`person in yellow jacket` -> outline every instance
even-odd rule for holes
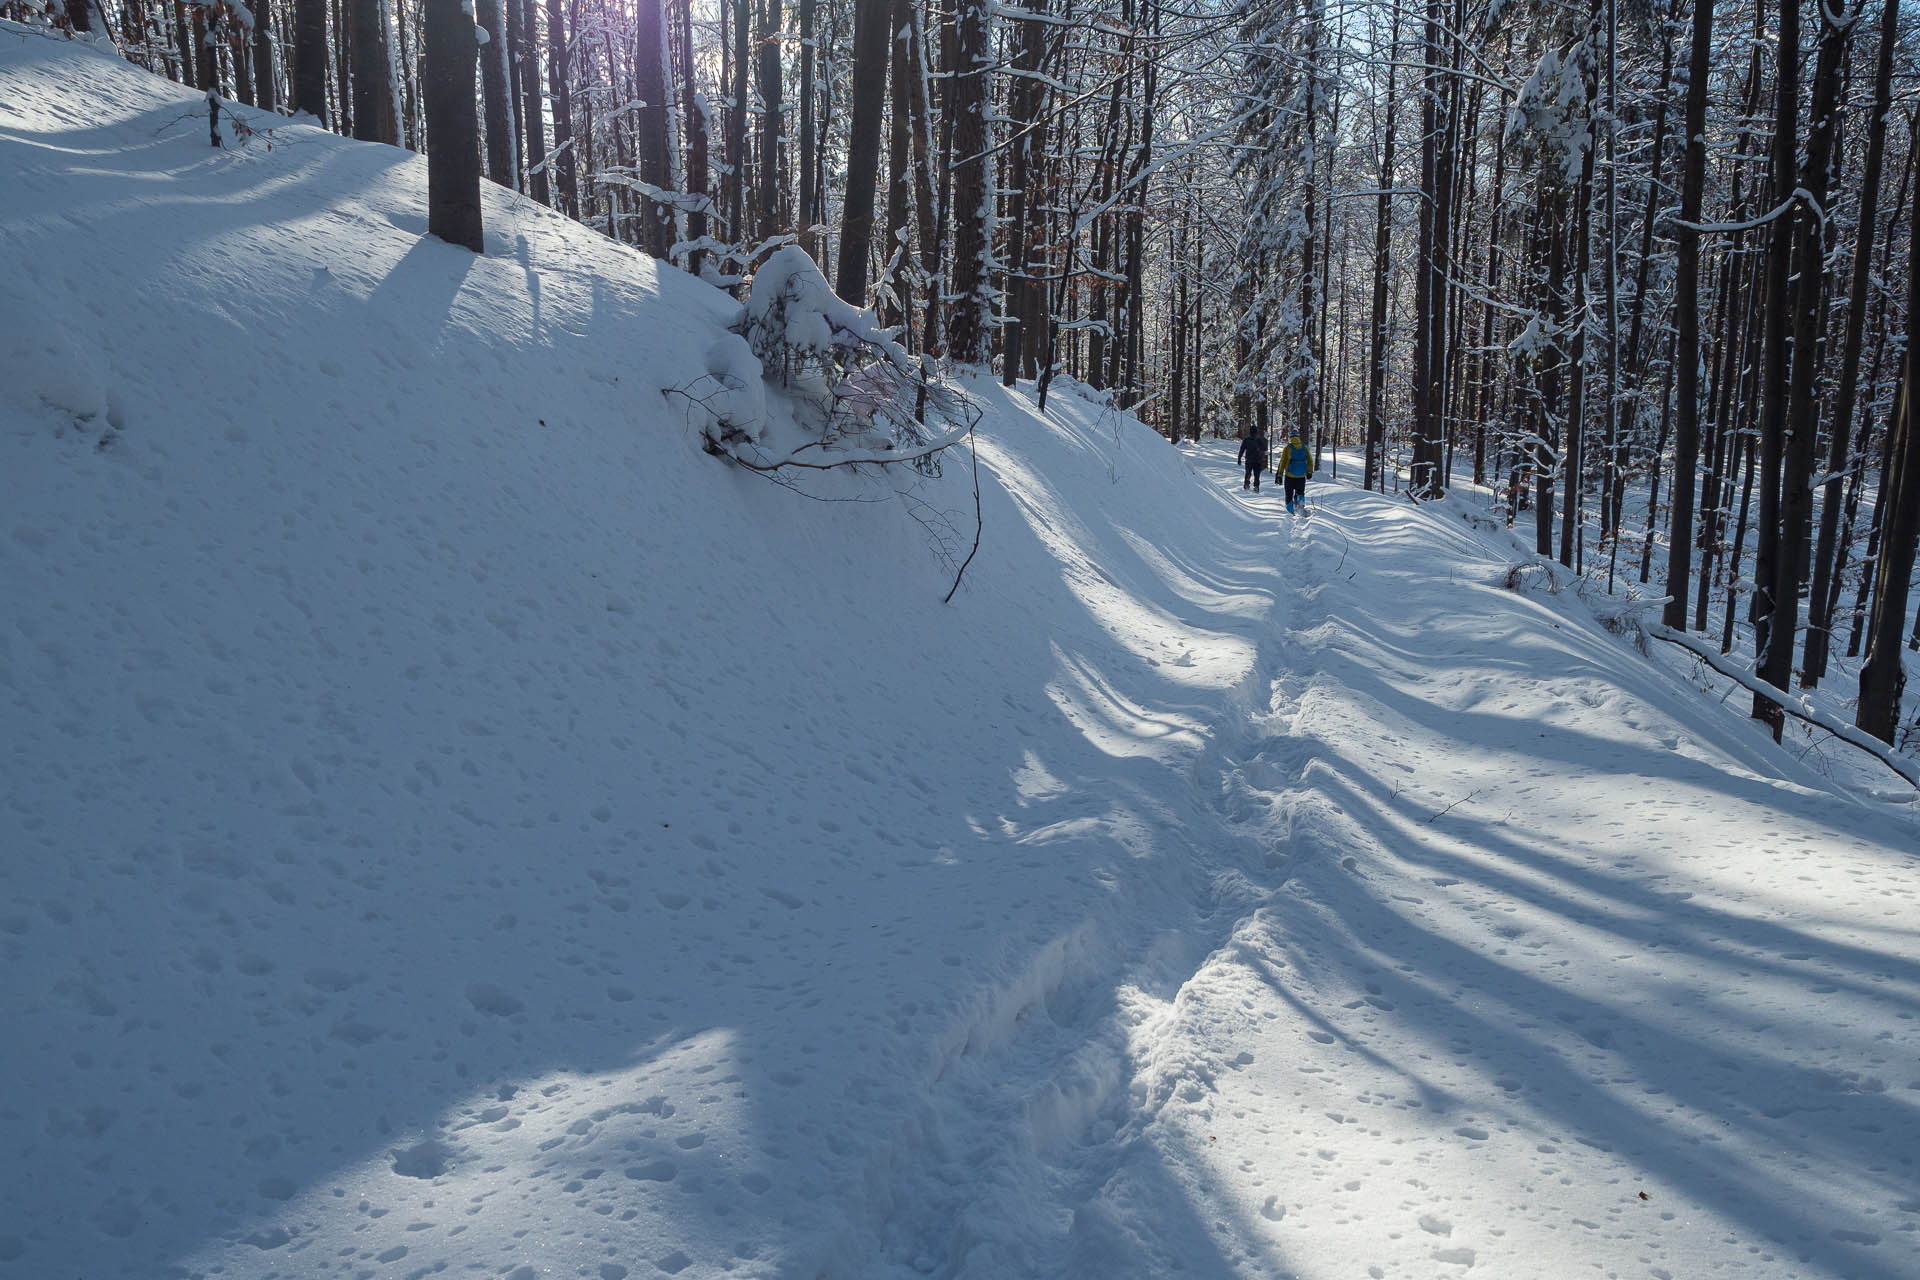
[[[1276,464],[1276,477],[1283,481],[1287,511],[1305,510],[1305,488],[1307,480],[1317,468],[1316,462],[1297,429],[1290,434]]]

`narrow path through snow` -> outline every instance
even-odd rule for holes
[[[928,1103],[925,1166],[905,1171],[886,1262],[868,1274],[1002,1277],[1575,1275],[1909,1276],[1920,1215],[1914,1152],[1920,1151],[1920,967],[1909,834],[1812,786],[1784,758],[1709,721],[1719,713],[1577,613],[1499,590],[1500,559],[1437,509],[1322,483],[1313,520],[1289,519],[1276,495],[1242,496],[1275,517],[1262,541],[1283,585],[1259,644],[1259,694],[1226,710],[1191,777],[1196,803],[1167,814],[1152,839],[1183,846],[1194,870],[1187,900],[1137,906],[1124,937],[1086,937],[997,1051],[956,1061]],[[1230,484],[1224,453],[1210,474]]]

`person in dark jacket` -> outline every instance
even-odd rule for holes
[[[1244,465],[1243,489],[1251,488],[1255,492],[1260,491],[1262,474],[1266,466],[1268,454],[1268,440],[1256,426],[1241,441],[1238,460]]]

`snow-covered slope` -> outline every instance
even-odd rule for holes
[[[289,123],[241,150],[212,151],[196,98],[99,53],[0,26],[0,1276],[847,1277],[1628,1275],[1911,1276],[1920,1211],[1920,966],[1911,811],[1863,807],[1595,625],[1579,602],[1496,590],[1511,553],[1440,512],[1328,485],[1312,522],[1288,526],[1271,493],[1243,500],[1227,448],[1184,453],[1066,388],[1048,402],[979,381],[982,550],[949,606],[950,553],[972,537],[973,469],[959,457],[938,482],[846,481],[821,503],[706,457],[670,389],[698,377],[732,300],[491,187],[483,258],[424,238],[422,162]]]
[[[931,1083],[1089,955],[1130,942],[1115,922],[1189,876],[1178,814],[1157,811],[1225,693],[1253,688],[1254,647],[1214,618],[1255,619],[1271,596],[1203,587],[1153,550],[1185,524],[1213,528],[1228,509],[1153,435],[1065,395],[1046,424],[998,391],[985,515],[986,545],[954,606],[925,519],[973,532],[967,462],[902,502],[884,482],[816,503],[707,457],[661,389],[690,381],[734,304],[723,295],[490,187],[484,258],[423,237],[423,161],[286,123],[242,151],[210,150],[194,97],[98,53],[8,31],[0,58],[0,314],[6,315],[0,727],[7,819],[0,1264],[25,1275],[152,1276],[156,1265],[308,1273],[355,1258],[395,1268],[680,1269],[845,1274],[879,1228]]]

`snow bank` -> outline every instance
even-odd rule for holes
[[[726,296],[489,185],[484,257],[425,238],[423,162],[280,120],[268,148],[209,149],[199,97],[96,52],[10,31],[0,47],[0,278],[9,282],[0,431],[0,808],[8,817],[1,871],[0,1274],[111,1277],[480,1271],[495,1275],[856,1274],[898,1257],[900,1233],[933,1226],[891,1190],[954,1136],[924,1122],[933,1085],[1069,978],[1062,939],[1099,954],[1185,874],[1177,821],[1103,785],[1112,741],[1156,742],[1156,720],[1247,676],[1250,650],[1185,602],[1097,509],[1131,510],[1149,542],[1221,504],[1194,488],[1158,518],[1141,510],[1191,480],[1158,438],[1066,408],[1045,422],[993,387],[995,455],[1023,472],[1020,504],[983,469],[989,543],[951,607],[937,541],[972,536],[972,475],[845,480],[837,502],[813,502],[707,456],[667,390],[713,372],[751,417],[765,406]],[[1047,542],[1068,527],[1111,581],[1065,580]]]

